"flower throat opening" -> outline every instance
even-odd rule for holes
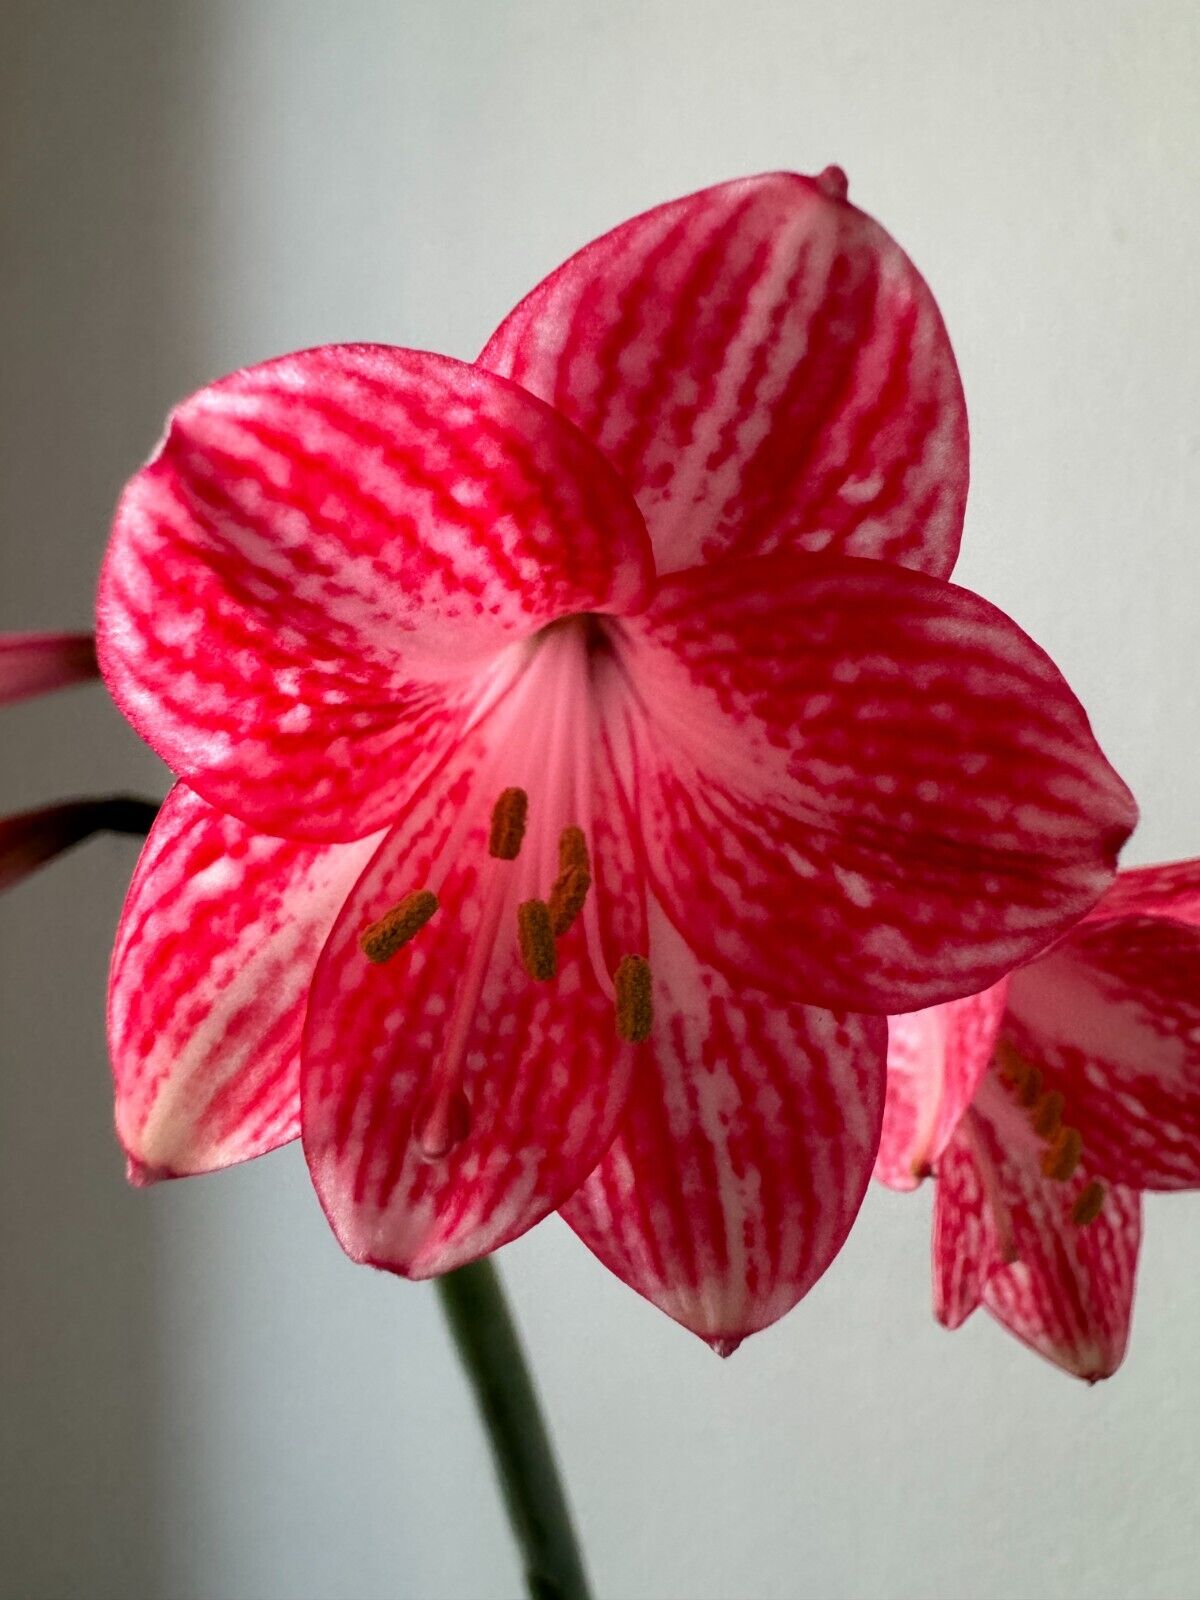
[[[462,1080],[462,1057],[500,926],[508,888],[497,867],[487,891],[485,912],[447,1022],[430,1090],[414,1122],[414,1137],[427,1160],[441,1159],[470,1136],[470,1105]],[[584,911],[592,881],[590,852],[583,828],[572,823],[561,831],[558,842],[558,871],[545,896],[524,900],[516,908],[515,942],[524,972],[535,982],[552,982],[558,974],[557,944]],[[369,962],[385,965],[416,937],[440,908],[437,895],[427,887],[413,891],[359,934],[359,947]],[[623,955],[607,985],[614,998],[615,1030],[621,1041],[637,1044],[649,1038],[653,1024],[651,970],[644,955]],[[492,806],[487,855],[497,863],[513,863],[519,858],[529,815],[529,798],[524,788],[505,788]]]

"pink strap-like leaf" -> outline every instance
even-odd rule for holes
[[[878,225],[846,201],[844,183],[776,173],[720,185],[648,211],[593,242],[557,269],[506,318],[479,358],[550,402],[599,444],[635,493],[650,528],[660,571],[785,548],[881,558],[942,575],[950,573],[958,549],[967,484],[967,425],[958,372],[936,304],[910,260]]]
[[[863,1198],[878,1137],[883,1088],[885,1035],[883,1020],[776,1003],[759,994],[735,993],[715,972],[700,965],[660,912],[652,921],[651,964],[655,976],[654,1035],[639,1050],[630,1102],[616,1138],[598,1168],[562,1211],[573,1229],[618,1277],[724,1354],[791,1308],[824,1272],[844,1242]]]
[[[1072,1211],[1091,1175],[1084,1164],[1066,1184],[1044,1177],[1039,1163],[1043,1147],[1034,1137],[1029,1118],[990,1073],[950,1147],[945,1188],[939,1179],[934,1235],[935,1309],[941,1320],[956,1326],[982,1281],[982,1304],[1018,1338],[1064,1370],[1092,1382],[1111,1375],[1122,1362],[1128,1339],[1141,1228],[1138,1192],[1109,1186],[1098,1216],[1084,1226],[1072,1220]],[[974,1161],[974,1180],[969,1180],[959,1164],[967,1158]]]
[[[1081,1130],[1090,1165],[1107,1179],[1142,1189],[1200,1188],[1200,927],[1163,916],[1129,914],[1117,920],[1082,924],[1051,952],[1014,976],[1005,1033],[1018,1051],[1043,1072],[1046,1086],[1064,1094],[1066,1115]]]
[[[94,678],[98,672],[94,639],[91,633],[26,633],[0,636],[0,705]]]
[[[138,1181],[207,1171],[255,1156],[295,1137],[299,1130],[299,1043],[308,988],[321,947],[339,908],[376,843],[372,839],[334,846],[303,845],[257,835],[177,784],[151,831],[128,894],[114,948],[109,991],[109,1040],[115,1080],[117,1131]]]
[[[393,820],[455,746],[480,702],[498,693],[509,665],[491,666],[497,652],[567,612],[637,610],[652,579],[651,551],[637,507],[597,450],[555,413],[508,381],[446,358],[377,346],[329,346],[246,369],[201,391],[176,409],[160,451],[127,487],[118,509],[98,599],[100,656],[107,683],[134,727],[210,802],[267,831],[313,840],[357,837]]]
[[[774,557],[691,570],[667,580],[646,616],[621,623],[625,659],[638,699],[632,734],[638,807],[651,879],[664,908],[703,959],[756,986],[806,1002],[898,1013],[986,988],[1082,915],[1106,887],[1137,813],[1131,797],[1096,745],[1085,714],[1050,660],[1001,611],[954,585],[879,562]]]
[[[1006,979],[981,994],[888,1019],[887,1091],[881,1140],[873,1176],[893,1188],[909,1191],[928,1175],[943,1152],[991,1059],[1006,1000]]]

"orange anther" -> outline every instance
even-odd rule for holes
[[[1053,1143],[1045,1153],[1041,1163],[1043,1174],[1053,1180],[1061,1183],[1069,1180],[1074,1173],[1082,1154],[1082,1137],[1077,1128],[1066,1126],[1060,1128]]]
[[[1032,1120],[1034,1132],[1041,1138],[1049,1140],[1057,1134],[1061,1125],[1064,1106],[1064,1097],[1059,1091],[1047,1091],[1042,1094],[1033,1110]]]
[[[489,854],[496,859],[514,860],[519,853],[526,826],[528,807],[528,796],[522,788],[512,787],[502,791],[493,808],[489,840]]]
[[[1071,1213],[1071,1221],[1080,1226],[1085,1226],[1094,1221],[1102,1209],[1106,1193],[1105,1186],[1097,1180],[1090,1180],[1080,1192],[1075,1201]]]
[[[547,981],[555,976],[557,968],[556,952],[549,908],[543,901],[532,899],[518,906],[518,941],[522,961],[529,975],[537,981]]]
[[[639,955],[626,955],[620,960],[615,975],[616,1011],[617,1032],[624,1041],[637,1043],[644,1041],[651,1033],[653,1018],[651,973],[648,961]]]
[[[438,909],[438,897],[429,890],[419,890],[410,894],[382,917],[364,929],[359,938],[360,947],[369,960],[378,964],[387,962],[420,931]]]

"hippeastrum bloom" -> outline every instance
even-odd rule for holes
[[[1135,811],[1056,668],[1005,616],[944,579],[957,550],[966,480],[966,425],[955,364],[931,294],[896,244],[848,201],[833,171],[816,180],[779,174],[717,187],[636,218],[569,259],[508,317],[475,364],[384,346],[326,346],[233,374],[186,400],[120,502],[98,597],[101,667],[119,706],[181,778],[146,846],[117,936],[109,1007],[119,1134],[141,1179],[209,1170],[302,1135],[312,1178],[337,1236],[352,1257],[416,1277],[440,1273],[505,1243],[555,1208],[621,1278],[722,1349],[792,1306],[834,1257],[858,1209],[876,1149],[884,1089],[885,1014],[981,988],[1062,931],[1106,888]]]
[[[877,1176],[896,1188],[909,1188],[932,1167],[937,1173],[933,1238],[934,1302],[939,1321],[956,1328],[980,1303],[1021,1340],[1069,1372],[1093,1381],[1113,1373],[1125,1356],[1140,1236],[1140,1192],[1200,1187],[1200,860],[1125,871],[1091,913],[1052,949],[982,995],[891,1020],[888,1095]]]
[[[0,636],[0,705],[94,678],[98,675],[94,638],[91,633],[19,633]]]

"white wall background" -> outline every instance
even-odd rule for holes
[[[9,3],[0,55],[5,191],[2,538],[1,628],[83,624],[112,499],[175,397],[229,367],[325,339],[372,338],[472,355],[509,304],[572,247],[643,206],[720,178],[777,166],[845,165],[854,195],[906,244],[938,293],[962,364],[974,429],[974,482],[960,578],[1007,608],[1057,656],[1144,807],[1130,862],[1200,853],[1196,508],[1200,501],[1200,17],[1193,0],[838,0],[476,0]],[[127,1193],[111,1136],[101,1020],[104,953],[133,853],[115,841],[78,853],[0,903],[0,1206],[5,1414],[0,1512],[0,1592],[14,1600],[491,1600],[520,1590],[482,1444],[430,1292],[351,1267],[326,1231],[294,1149],[227,1176]],[[553,1221],[501,1256],[542,1385],[603,1600],[1159,1597],[1200,1594],[1200,1198],[1150,1200],[1136,1326],[1126,1369],[1090,1392],[1042,1365],[981,1316],[952,1337],[931,1322],[927,1281],[928,1198],[873,1194],[845,1252],[801,1309],[724,1364],[614,1281]],[[0,811],[96,784],[162,786],[161,772],[93,689],[5,716]]]

